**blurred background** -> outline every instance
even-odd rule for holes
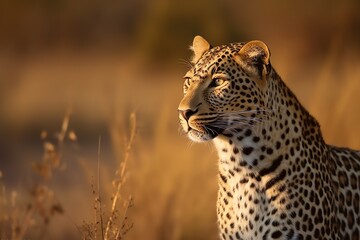
[[[102,239],[100,214],[105,224],[114,213],[111,209],[118,183],[122,182],[114,225],[126,225],[121,231],[124,239],[217,239],[216,211],[215,207],[217,187],[217,156],[210,143],[192,144],[178,129],[177,106],[182,97],[182,78],[188,67],[183,62],[191,57],[189,47],[195,35],[202,35],[213,45],[260,39],[269,45],[272,55],[272,64],[303,104],[320,122],[325,140],[331,144],[360,149],[360,13],[360,2],[356,0],[332,1],[326,0],[297,2],[281,0],[270,1],[140,0],[79,1],[65,0],[1,0],[0,8],[0,239],[15,239],[16,233],[27,239]],[[136,136],[132,143],[131,136],[135,118],[136,114]],[[48,194],[37,191],[40,185]],[[124,159],[128,159],[124,169]],[[129,205],[129,195],[133,199]],[[97,200],[100,193],[101,203]]]

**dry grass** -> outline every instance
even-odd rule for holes
[[[95,211],[94,216],[94,221],[90,222],[84,221],[82,228],[82,238],[88,240],[103,239],[101,240],[116,239],[123,239],[124,237],[133,226],[133,223],[128,220],[128,211],[133,205],[133,200],[131,195],[126,199],[124,199],[121,193],[123,185],[126,181],[126,177],[125,172],[136,134],[137,129],[136,122],[136,116],[133,112],[130,116],[130,125],[131,127],[129,140],[127,142],[126,149],[124,155],[123,161],[121,161],[119,168],[116,172],[116,179],[113,180],[114,191],[111,200],[111,208],[109,209],[109,213],[104,212],[103,207],[103,200],[101,196],[100,172],[101,146],[101,137],[99,137],[97,175],[97,183],[96,190],[92,183],[92,190],[95,201],[94,208]],[[119,206],[120,200],[123,203],[123,207]]]
[[[67,138],[72,141],[76,136],[74,132],[69,133],[68,128],[71,110],[68,110],[63,120],[60,131],[56,134],[54,139],[49,139],[46,131],[42,131],[41,136],[43,143],[43,154],[42,161],[32,163],[32,169],[34,173],[34,177],[35,181],[34,186],[29,189],[29,195],[25,195],[26,193],[13,190],[9,200],[5,191],[6,187],[2,185],[2,192],[1,197],[4,210],[0,216],[0,227],[2,239],[21,240],[33,235],[40,239],[45,237],[50,223],[55,216],[63,213],[63,207],[59,202],[52,188],[50,183],[56,172],[63,170],[62,157],[63,144]]]
[[[52,189],[51,182],[57,172],[66,170],[62,162],[64,145],[67,141],[76,142],[77,138],[75,132],[68,129],[70,120],[71,110],[68,110],[62,122],[61,130],[55,134],[55,139],[49,139],[48,131],[42,131],[40,135],[43,141],[44,152],[42,162],[33,162],[32,166],[36,183],[30,190],[30,195],[21,196],[23,201],[18,203],[19,193],[14,190],[9,199],[6,193],[6,187],[2,181],[2,172],[0,172],[0,208],[1,212],[0,217],[0,239],[18,240],[25,239],[29,237],[39,239],[47,239],[47,235],[48,227],[53,219],[64,213],[64,209],[56,197],[57,193]],[[126,169],[137,131],[136,120],[136,116],[134,113],[130,115],[130,127],[131,125],[130,137],[127,142],[126,149],[123,160],[120,164],[119,168],[115,173],[115,178],[113,181],[114,190],[111,199],[111,209],[103,209],[104,204],[101,195],[100,168],[101,168],[101,137],[99,137],[98,147],[97,168],[97,176],[96,189],[93,182],[91,184],[92,192],[94,199],[94,221],[84,220],[80,227],[75,222],[74,225],[78,230],[78,239],[91,240],[99,239],[103,240],[114,239],[124,239],[125,235],[131,230],[133,224],[128,218],[128,211],[133,205],[133,200],[131,195],[126,198],[122,196],[122,188],[127,179],[126,174]]]

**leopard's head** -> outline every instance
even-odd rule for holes
[[[192,59],[193,67],[184,75],[185,81],[183,87],[184,96],[179,105],[178,109],[180,122],[183,129],[187,134],[191,140],[199,142],[211,140],[221,134],[230,133],[238,129],[255,125],[264,118],[265,113],[266,91],[268,84],[269,76],[272,69],[270,63],[270,53],[268,48],[262,41],[251,41],[247,43],[237,43],[213,47],[202,37],[196,36],[193,41],[193,47],[194,55]]]

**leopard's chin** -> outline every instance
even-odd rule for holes
[[[221,129],[215,128],[208,126],[205,127],[200,129],[189,128],[187,132],[187,134],[190,139],[191,140],[195,142],[204,142],[212,140],[217,137],[217,136],[223,132]]]
[[[180,116],[180,122],[181,126],[191,141],[196,142],[204,142],[209,141],[215,138],[220,134],[221,134],[222,130],[213,126],[209,124],[200,124],[195,121],[184,121]]]
[[[209,141],[215,138],[216,136],[218,136],[213,133],[202,132],[192,129],[190,129],[187,134],[191,141],[192,140],[194,142],[204,142]]]

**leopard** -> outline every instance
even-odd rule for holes
[[[190,69],[184,76],[183,96],[178,108],[180,126],[192,142],[212,142],[218,155],[218,194],[216,208],[219,238],[225,240],[245,239],[319,239],[360,240],[360,151],[328,144],[324,140],[318,121],[309,113],[271,65],[269,48],[265,43],[259,40],[226,44],[213,47],[202,36],[195,36],[191,48],[193,52]]]

